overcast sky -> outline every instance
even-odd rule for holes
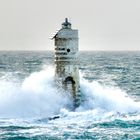
[[[80,50],[140,50],[140,0],[68,0],[6,0],[0,0],[0,50],[54,50],[53,41],[49,39],[52,35],[57,30],[61,28],[61,24],[64,20],[65,17],[69,17],[73,28],[79,30],[79,46]]]

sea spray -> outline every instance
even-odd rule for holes
[[[67,105],[72,103],[71,102],[68,97],[68,95],[63,93],[62,90],[58,89],[56,88],[58,87],[54,87],[54,75],[53,70],[52,68],[48,68],[48,69],[33,73],[28,77],[25,79],[21,85],[8,81],[0,81],[0,117],[17,117],[15,118],[22,117],[46,117],[59,113],[59,110],[65,106],[69,106]]]
[[[106,86],[102,85],[95,81],[91,82],[89,82],[81,77],[81,90],[84,95],[85,100],[79,108],[79,109],[83,109],[87,110],[92,109],[98,109],[96,108],[106,111],[111,111],[123,113],[136,112],[140,112],[140,102],[136,102],[131,99],[125,92],[118,88],[114,87]]]
[[[54,75],[54,68],[48,68],[48,66],[53,65],[54,56],[54,52],[48,52],[1,52],[0,55],[0,73],[0,139],[115,139],[119,140],[134,139],[140,139],[140,112],[139,107],[140,95],[139,97],[140,89],[140,72],[139,74],[140,66],[140,52],[80,52],[79,61],[79,68],[84,76],[80,76],[80,88],[84,98],[79,107],[75,111],[71,111],[69,107],[71,104],[71,96],[56,87],[53,81]],[[51,94],[58,99],[54,103]],[[36,80],[36,77],[41,77],[42,76],[41,80]],[[118,97],[120,97],[124,100],[119,102]],[[55,115],[57,119],[48,119],[49,117],[53,118]],[[45,68],[41,67],[45,64]],[[57,109],[55,104],[58,104]],[[123,94],[122,97],[118,95]]]
[[[91,82],[89,82],[81,77],[80,80],[80,87],[83,98],[84,98],[82,103],[81,104],[78,108],[76,108],[75,112],[72,112],[66,109],[62,108],[60,112],[61,117],[62,115],[63,123],[70,124],[73,122],[84,125],[86,124],[87,126],[87,122],[91,122],[94,121],[95,123],[100,122],[107,122],[111,120],[113,121],[117,119],[122,120],[139,120],[140,106],[140,102],[136,102],[131,99],[127,94],[127,93],[118,88],[115,87],[105,86],[95,81]],[[55,122],[56,124],[57,122],[61,124],[62,122],[61,123],[62,120]]]
[[[58,114],[64,114],[61,116],[69,116],[70,114],[74,116],[79,116],[83,114],[87,116],[94,116],[94,118],[98,118],[104,115],[110,114],[113,115],[111,112],[118,113],[123,113],[128,114],[126,113],[140,112],[140,102],[135,102],[123,91],[118,88],[104,86],[95,81],[89,82],[81,77],[80,78],[80,84],[81,92],[84,97],[84,99],[80,106],[72,113],[70,110],[70,106],[72,105],[72,99],[69,93],[65,93],[63,90],[59,89],[55,86],[54,77],[54,70],[53,66],[48,68],[43,70],[39,72],[34,72],[22,82],[22,84],[11,82],[13,81],[0,80],[0,117],[11,118],[27,117],[40,118],[49,117]],[[70,113],[65,113],[68,111]],[[66,112],[63,110],[67,110]]]

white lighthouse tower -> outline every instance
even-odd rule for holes
[[[55,66],[56,64],[55,73],[55,78],[57,85],[63,87],[63,89],[71,93],[73,97],[75,105],[77,100],[77,96],[79,92],[79,71],[77,63],[78,44],[78,30],[73,29],[71,28],[71,24],[66,17],[64,23],[62,23],[62,28],[57,32],[53,38],[55,42]]]

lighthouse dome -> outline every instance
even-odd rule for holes
[[[65,18],[65,22],[62,23],[62,28],[65,29],[71,29],[71,24],[72,23],[68,22],[68,18]]]

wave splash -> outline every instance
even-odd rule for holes
[[[56,114],[63,114],[68,115],[69,106],[73,105],[72,104],[72,98],[69,94],[64,92],[60,89],[57,89],[57,87],[55,87],[54,78],[54,69],[52,68],[48,68],[44,70],[41,70],[43,71],[33,73],[28,77],[24,80],[22,84],[12,82],[4,80],[0,80],[0,117],[6,118],[31,117],[35,118],[38,117],[40,118],[52,116]],[[77,114],[78,113],[79,115],[84,113],[89,114],[92,110],[92,114],[94,112],[98,112],[97,114],[105,112],[119,112],[123,113],[140,112],[140,102],[136,102],[131,99],[131,98],[127,96],[127,94],[119,89],[117,89],[113,87],[105,87],[100,84],[97,82],[93,82],[89,83],[89,82],[82,78],[81,77],[80,82],[81,91],[84,97],[84,101],[81,104],[76,110],[76,111],[72,113],[73,116]],[[66,107],[67,111],[64,109]]]
[[[81,81],[81,90],[84,94],[85,98],[85,102],[81,105],[79,109],[98,109],[96,108],[109,112],[107,111],[111,111],[125,113],[139,112],[140,110],[140,102],[136,102],[129,97],[125,92],[118,88],[114,87],[104,86],[95,81],[90,83],[87,81],[83,79]]]
[[[48,69],[33,73],[28,77],[24,80],[22,84],[16,83],[9,81],[0,80],[0,117],[8,118],[15,117],[15,118],[20,117],[46,117],[59,113],[60,108],[62,108],[71,104],[69,95],[56,88],[54,85],[54,80],[53,82],[54,76],[54,72],[53,68],[48,68]]]

